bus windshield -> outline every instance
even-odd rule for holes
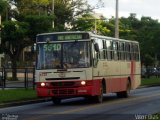
[[[61,69],[76,68],[89,67],[90,65],[90,57],[89,42],[80,41],[82,42],[75,41],[77,42],[73,42],[57,43],[45,43],[37,44],[38,53],[37,60],[37,69]]]

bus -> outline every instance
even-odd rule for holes
[[[112,93],[116,93],[117,97],[128,97],[132,89],[136,89],[140,84],[141,80],[140,73],[141,69],[140,58],[140,54],[139,43],[136,41],[126,40],[115,38],[105,36],[97,35],[91,32],[79,31],[74,31],[72,32],[62,32],[46,33],[38,34],[36,38],[36,49],[37,53],[36,64],[36,89],[38,97],[51,97],[54,104],[60,104],[62,99],[73,97],[84,97],[89,99],[95,102],[101,103],[103,100],[103,94]]]

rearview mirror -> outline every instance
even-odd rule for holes
[[[32,51],[35,52],[36,52],[37,47],[36,49],[37,46],[35,42],[34,45],[32,47]]]
[[[96,42],[94,45],[94,48],[97,53],[98,51],[99,53],[99,46]]]

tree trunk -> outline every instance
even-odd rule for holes
[[[16,60],[14,59],[12,59],[12,80],[18,80],[17,75],[17,67]]]

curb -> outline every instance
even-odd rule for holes
[[[7,103],[2,103],[0,104],[0,108],[9,107],[21,105],[25,105],[30,104],[38,103],[51,101],[51,99],[49,98],[45,98],[41,99],[35,99],[23,101],[19,101]]]
[[[156,85],[152,84],[154,85],[146,85],[138,87],[137,89],[145,88],[150,87],[155,87],[160,86],[160,84],[154,84]]]

